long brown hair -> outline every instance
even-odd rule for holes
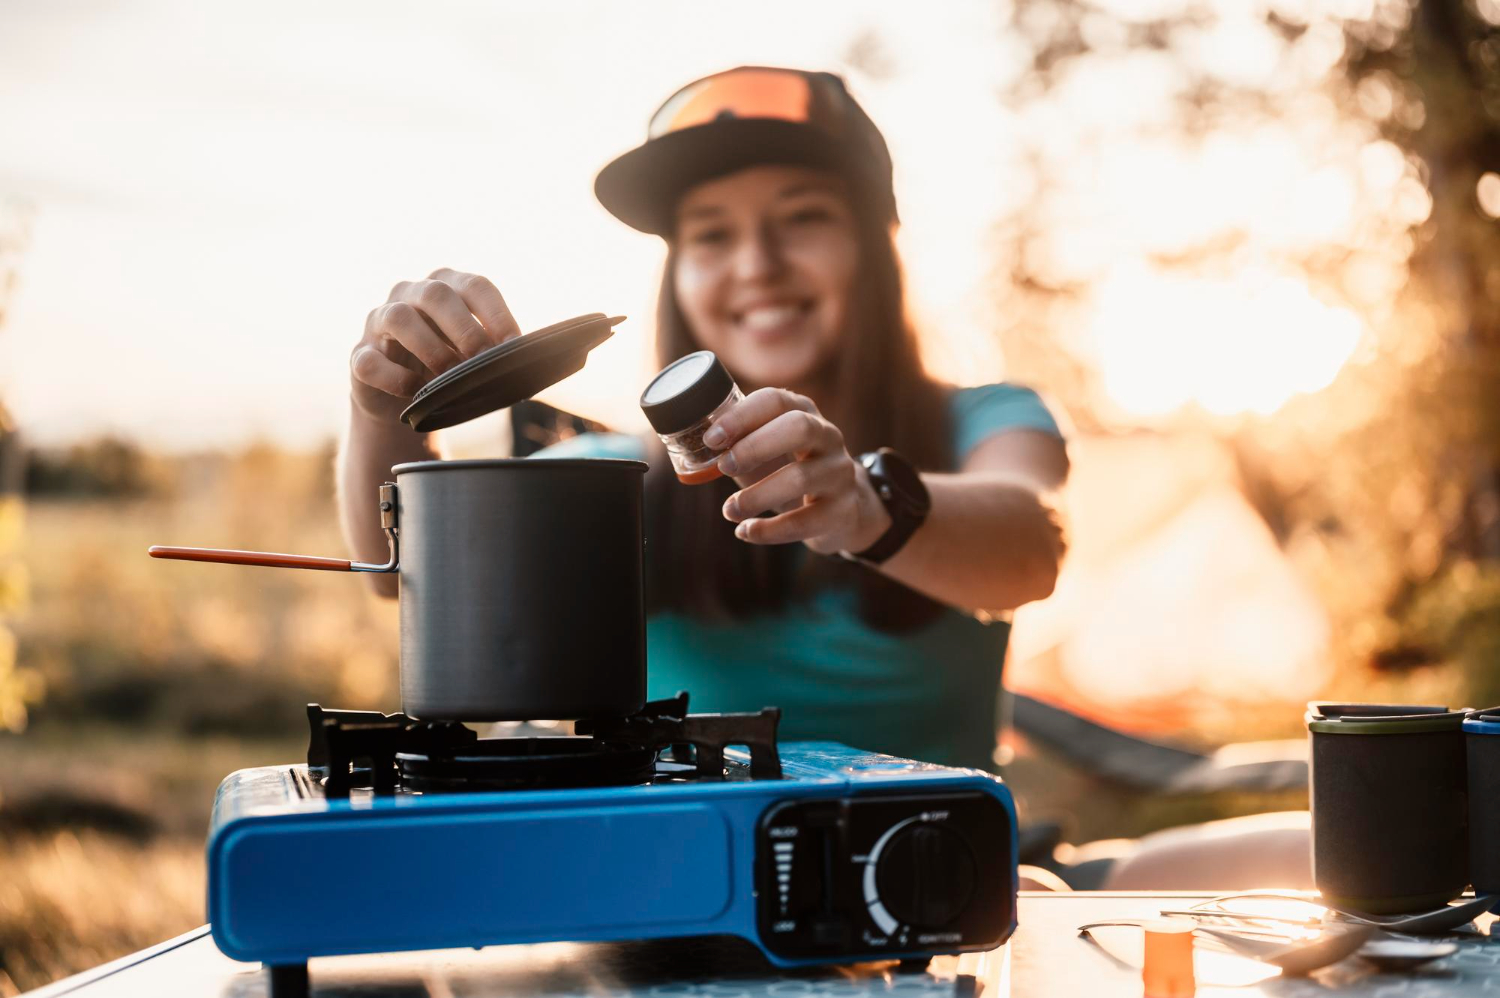
[[[675,610],[710,619],[737,619],[782,610],[795,598],[827,584],[857,586],[861,618],[870,626],[886,632],[908,631],[933,620],[942,606],[864,566],[816,555],[800,544],[761,546],[738,541],[720,507],[737,486],[728,478],[705,485],[682,486],[658,444],[646,481],[648,604],[652,611]],[[877,215],[854,207],[858,256],[846,333],[829,372],[840,410],[832,417],[844,435],[847,449],[855,456],[882,446],[894,447],[923,471],[951,471],[952,452],[947,388],[927,376],[921,364],[916,335],[906,314],[901,271],[890,230]],[[657,350],[660,367],[700,348],[678,304],[674,283],[675,249],[670,243],[658,300]]]

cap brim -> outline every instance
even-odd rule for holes
[[[691,186],[754,164],[779,163],[840,169],[847,152],[832,136],[814,126],[777,119],[735,119],[716,121],[660,136],[626,153],[605,166],[595,179],[595,193],[602,205],[625,224],[644,232],[665,236],[673,230],[676,201]]]

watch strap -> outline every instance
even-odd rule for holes
[[[885,507],[891,518],[891,525],[873,544],[861,551],[847,554],[851,559],[879,565],[900,550],[925,520],[925,511],[913,509],[904,502],[890,483],[870,466],[873,454],[861,455],[860,462],[866,467],[877,496]],[[888,452],[898,460],[905,461],[893,452]]]
[[[922,523],[920,519],[893,516],[890,528],[869,547],[859,552],[852,553],[851,558],[872,564],[880,564],[899,551]]]

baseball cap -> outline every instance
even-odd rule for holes
[[[759,163],[805,165],[833,170],[850,181],[855,199],[896,222],[891,160],[883,137],[837,74],[745,65],[693,81],[669,98],[651,117],[645,142],[608,163],[595,178],[595,194],[604,207],[626,224],[645,232],[666,236],[674,228],[674,209],[681,194],[694,185]]]

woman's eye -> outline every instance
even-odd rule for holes
[[[832,214],[828,209],[821,207],[806,207],[791,213],[788,217],[788,221],[794,224],[803,224],[823,222],[832,218]]]
[[[718,245],[727,241],[729,234],[727,229],[721,228],[708,228],[691,233],[688,238],[688,242],[695,245],[708,246]]]

